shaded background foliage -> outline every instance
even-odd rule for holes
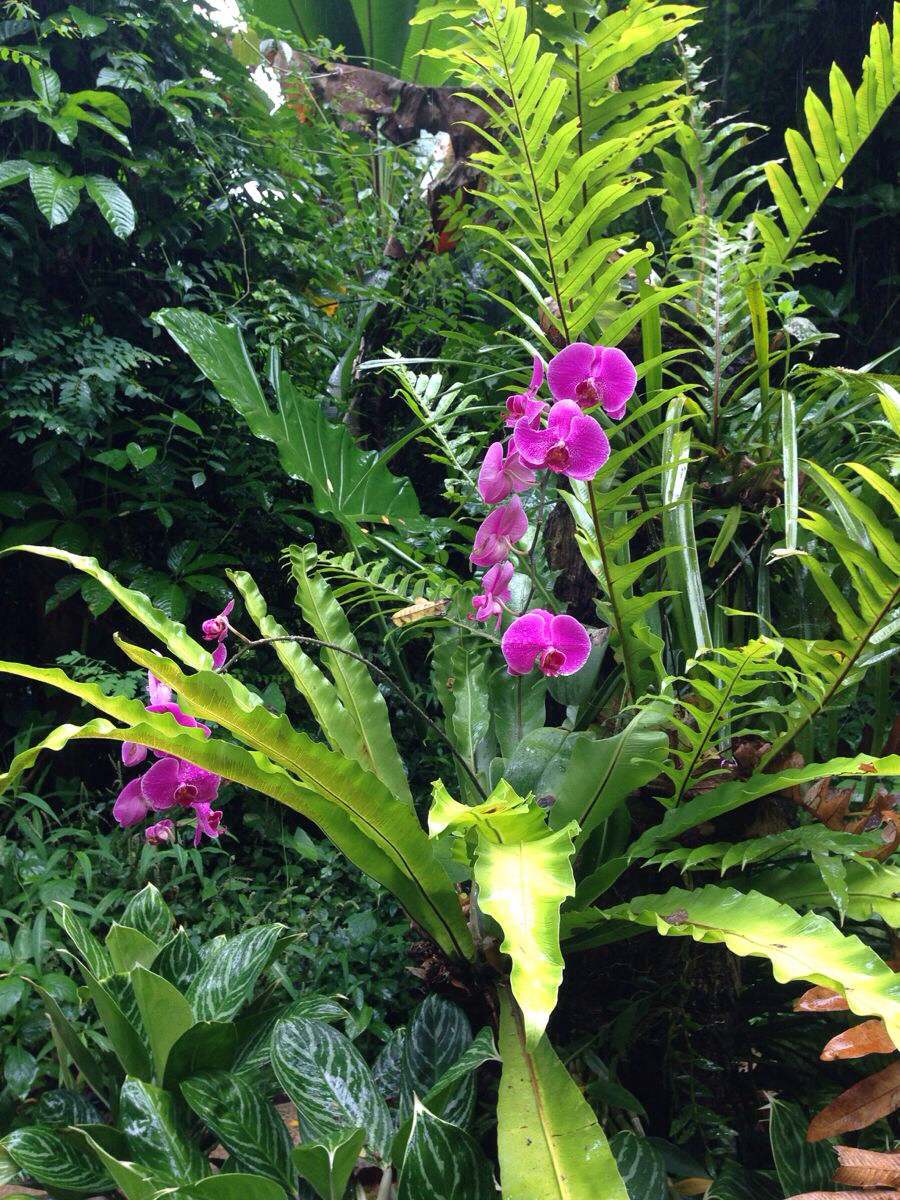
[[[51,230],[24,184],[0,192],[5,286],[0,296],[3,446],[2,545],[43,541],[95,556],[192,628],[223,602],[222,567],[241,563],[285,612],[291,599],[276,549],[293,536],[329,545],[331,526],[310,510],[304,489],[286,482],[269,448],[257,442],[149,319],[158,307],[193,305],[239,322],[260,346],[275,345],[300,386],[372,445],[383,446],[409,419],[385,377],[351,371],[354,363],[388,346],[412,356],[470,357],[504,319],[477,291],[487,276],[463,239],[450,254],[430,254],[430,219],[417,190],[413,151],[391,150],[384,175],[363,137],[285,106],[274,115],[208,14],[170,0],[134,5],[116,0],[107,29],[91,37],[63,36],[51,26],[43,34],[66,92],[96,87],[102,72],[131,108],[130,151],[112,145],[102,130],[87,128],[67,147],[27,115],[0,125],[5,159],[30,153],[78,173],[98,169],[115,176],[137,209],[136,232],[123,241],[87,203]],[[111,825],[111,761],[74,749],[67,761],[79,777],[53,785],[42,775],[28,781],[35,808],[0,809],[9,874],[10,950],[41,957],[40,909],[47,899],[89,895],[116,863],[123,892],[153,875],[216,930],[238,920],[221,897],[242,896],[246,917],[287,919],[328,944],[323,962],[296,965],[382,1014],[404,996],[403,920],[388,906],[385,926],[363,922],[384,900],[322,850],[310,851],[293,827],[272,832],[269,811],[234,795],[228,815],[234,837],[198,856],[140,851]],[[580,1048],[620,1067],[621,1081],[643,1095],[658,1061],[646,1048],[666,1040],[666,1088],[658,1091],[652,1126],[691,1125],[701,1144],[734,1148],[736,1131],[759,1163],[768,1162],[755,1117],[762,1087],[801,1077],[817,1055],[818,1037],[791,1038],[796,1060],[787,1066],[777,1055],[779,1025],[757,1040],[747,1018],[784,1012],[773,985],[744,963],[743,1013],[735,1020],[736,981],[724,952],[677,943],[647,963],[626,943],[580,962],[585,980],[621,978],[623,997],[644,990],[645,1008],[609,997],[605,1041]],[[717,115],[742,112],[771,126],[753,156],[778,153],[784,129],[796,122],[806,85],[823,86],[832,59],[854,72],[879,5],[842,0],[717,0],[698,31]],[[897,125],[885,122],[855,165],[842,196],[828,202],[820,245],[843,265],[820,267],[802,289],[821,327],[842,335],[827,350],[835,362],[854,366],[890,350],[897,320],[884,296],[898,274],[896,243],[887,237],[896,211]],[[100,593],[31,558],[5,560],[0,581],[6,655],[46,664],[69,654],[69,667],[84,678],[104,678],[111,627]],[[9,689],[1,700],[10,743],[68,715],[37,710],[28,692]],[[15,101],[30,93],[21,64],[0,61],[0,101]],[[599,1069],[586,1082],[597,1104],[617,1105],[616,1091]],[[21,1010],[6,1033],[39,1051],[29,1011]],[[428,498],[427,469],[412,452],[397,459],[397,471],[418,471],[419,494]],[[274,708],[285,702],[257,664],[248,676]],[[763,1045],[764,1069],[754,1078],[737,1068]],[[658,998],[660,975],[681,970],[679,987]],[[562,1037],[585,1034],[571,1014],[561,1013]],[[3,26],[6,43],[32,34],[31,17],[27,29]],[[387,253],[391,236],[401,242],[402,258]],[[267,880],[248,896],[246,879]],[[88,831],[76,846],[70,830]],[[57,11],[42,3],[39,20]]]

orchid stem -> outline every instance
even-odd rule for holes
[[[383,681],[402,698],[411,709],[442,739],[458,762],[460,763],[482,799],[487,799],[487,794],[469,764],[440,726],[383,670],[368,658],[339,644],[304,635],[286,635],[250,640],[238,634],[244,644],[221,669],[222,674],[227,672],[234,663],[248,651],[276,643],[296,643],[314,645],[345,654],[363,664]]]

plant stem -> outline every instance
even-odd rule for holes
[[[617,632],[619,636],[622,653],[622,664],[627,685],[626,696],[635,699],[637,694],[635,686],[633,666],[619,603],[611,575],[609,558],[602,531],[594,493],[593,482],[587,484],[594,529],[606,583],[607,592],[612,608]]]

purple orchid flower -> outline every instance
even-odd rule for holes
[[[483,593],[473,597],[472,604],[475,612],[468,614],[468,619],[483,622],[489,621],[492,617],[496,617],[496,624],[495,628],[499,629],[505,602],[509,600],[511,595],[509,585],[514,573],[514,566],[510,561],[494,564],[485,574],[482,580]]]
[[[524,536],[528,528],[528,520],[518,496],[513,496],[509,503],[491,511],[481,524],[476,534],[470,561],[479,566],[493,566],[508,558],[514,544]]]
[[[228,619],[235,602],[233,598],[227,604],[222,612],[215,617],[204,621],[202,625],[202,635],[205,641],[217,640],[221,644],[230,632],[230,625]]]
[[[578,620],[567,614],[555,615],[543,609],[533,609],[514,620],[502,637],[501,648],[511,675],[526,675],[533,669],[536,658],[541,672],[553,677],[570,675],[582,668],[590,655],[591,645],[587,631]]]
[[[170,755],[155,762],[143,776],[132,780],[124,787],[114,804],[113,815],[121,827],[125,828],[143,821],[149,811],[165,810],[176,805],[193,806],[196,802],[209,804],[216,799],[221,777]]]
[[[610,418],[618,420],[624,413],[627,402],[634,393],[637,377],[635,368],[625,353],[614,347],[594,346],[578,341],[561,350],[550,362],[548,369],[548,385],[555,400],[572,400],[585,410],[601,403]]]
[[[153,845],[161,845],[175,841],[175,829],[174,822],[170,819],[163,819],[155,824],[147,827],[144,834],[146,843]]]
[[[610,448],[606,435],[599,423],[593,418],[584,414],[578,404],[571,400],[560,400],[550,409],[546,429],[535,429],[524,420],[518,421],[514,433],[515,445],[523,462],[528,466],[538,469],[547,468],[576,479],[585,480],[591,479],[609,458]]]
[[[148,672],[147,689],[151,703],[145,707],[148,712],[171,712],[182,725],[198,727],[197,721],[183,713],[178,705],[173,702],[173,692],[171,688],[156,677],[152,672]],[[122,743],[121,754],[123,764],[129,767],[138,765],[146,759],[149,747],[128,741]],[[209,737],[209,732],[204,725],[205,734]]]
[[[196,848],[199,844],[203,833],[211,839],[217,839],[223,827],[221,826],[222,810],[211,810],[210,803],[203,801],[195,801],[191,804],[196,816],[196,825],[193,843]]]
[[[478,489],[485,503],[493,505],[507,498],[512,492],[519,493],[534,485],[535,481],[535,471],[521,463],[520,454],[510,446],[504,455],[504,446],[496,441],[488,449],[478,477]]]
[[[541,358],[535,354],[533,361],[533,370],[531,380],[528,388],[525,392],[511,396],[506,401],[507,414],[506,422],[507,426],[513,426],[524,417],[528,419],[529,423],[536,424],[543,410],[547,407],[546,402],[537,400],[536,395],[543,382],[544,376],[544,366]]]

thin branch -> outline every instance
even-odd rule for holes
[[[231,627],[233,632],[245,643],[228,661],[221,669],[222,674],[226,672],[245,654],[251,650],[275,643],[295,643],[313,645],[345,654],[363,664],[401,697],[409,707],[437,733],[466,772],[482,799],[488,798],[486,792],[467,762],[444,731],[387,673],[368,658],[339,644],[301,635],[287,635],[251,640],[239,633]]]

